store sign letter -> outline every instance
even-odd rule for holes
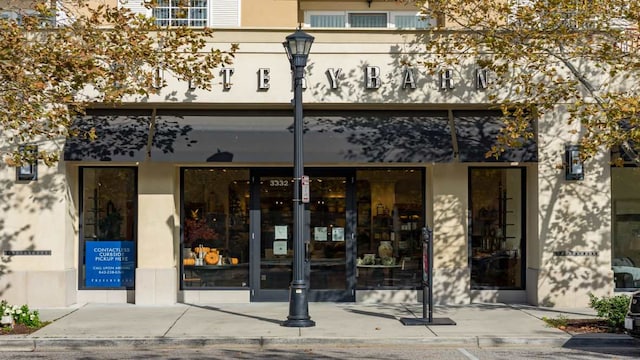
[[[453,70],[449,69],[445,70],[440,72],[440,89],[443,90],[452,89],[454,88],[453,79]]]
[[[234,73],[234,69],[232,68],[223,68],[221,71],[222,76],[223,80],[223,88],[228,91],[231,87],[231,77]]]
[[[270,85],[270,77],[269,72],[270,74],[270,69],[266,68],[260,68],[258,71],[258,88],[261,90],[265,90],[269,89]]]
[[[406,68],[404,70],[402,88],[406,90],[407,86],[411,89],[416,89],[416,84],[412,69]]]
[[[476,69],[476,89],[480,90],[481,89],[486,89],[488,86],[488,69],[484,68],[480,69]]]
[[[376,66],[367,66],[365,70],[366,86],[367,89],[376,89],[380,88],[381,84],[380,75],[380,68]]]
[[[338,78],[340,74],[342,69],[340,68],[335,69],[333,68],[328,68],[327,71],[328,77],[329,75],[329,80],[331,89],[338,89]]]

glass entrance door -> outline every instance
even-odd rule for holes
[[[353,229],[355,224],[350,224],[348,220],[351,213],[350,199],[352,191],[349,176],[315,176],[310,172],[310,203],[305,206],[304,240],[306,245],[305,258],[305,277],[309,286],[308,297],[310,301],[353,301],[355,284],[354,263]],[[255,267],[252,273],[252,301],[287,301],[289,296],[289,286],[292,280],[293,250],[293,179],[289,176],[265,173],[254,176],[252,222],[259,224],[259,229],[255,229],[252,250]]]
[[[322,176],[311,178],[310,187],[309,219],[310,229],[309,253],[310,261],[310,298],[319,301],[350,301],[353,294],[351,281],[353,264],[351,252],[354,248],[351,235],[353,231],[348,221],[350,211],[349,202],[350,197],[347,185],[349,178],[345,176]]]
[[[255,300],[268,301],[285,301],[288,297],[287,290],[292,279],[293,250],[293,182],[290,176],[260,176],[255,189],[258,194],[256,214],[259,216],[257,237],[254,241],[258,261],[254,262],[258,271],[253,276],[257,278],[252,285]]]

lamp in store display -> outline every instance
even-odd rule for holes
[[[294,258],[293,265],[293,278],[290,286],[289,305],[289,315],[282,325],[289,327],[310,327],[315,326],[315,322],[310,319],[308,308],[308,285],[305,279],[304,257],[305,247],[303,235],[304,218],[303,185],[303,173],[304,165],[303,156],[304,150],[303,141],[302,85],[304,78],[304,71],[314,37],[298,28],[294,33],[288,36],[283,44],[293,73],[294,87],[294,190],[293,198],[294,208],[293,254]]]

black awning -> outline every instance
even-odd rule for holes
[[[503,114],[499,111],[453,111],[455,121],[456,135],[460,162],[537,162],[537,143],[533,140],[525,141],[522,147],[508,149],[497,158],[493,157],[487,157],[486,155],[497,142],[497,136],[504,123],[501,119]]]
[[[148,139],[148,130],[151,118],[151,111],[123,110],[111,110],[88,111],[86,116],[82,116],[74,122],[72,129],[80,131],[78,136],[67,139],[64,149],[64,161],[141,161],[145,159]],[[96,134],[96,140],[92,141],[85,135],[94,127]]]
[[[83,137],[70,139],[66,142],[64,159],[68,161],[141,161],[149,157],[150,161],[188,163],[219,162],[250,163],[276,163],[291,164],[293,160],[293,111],[158,111],[155,118],[152,145],[148,147],[151,124],[151,111],[112,110],[92,111],[73,125],[85,131],[92,127],[96,128],[97,140],[92,142]],[[395,163],[450,162],[454,160],[452,137],[447,111],[309,111],[305,113],[304,147],[306,164],[353,163]],[[492,161],[484,155],[494,142],[501,123],[499,114],[479,111],[471,112],[455,112],[456,132],[461,161]],[[509,151],[496,161],[533,161],[537,158],[535,142],[524,148]]]
[[[304,163],[369,162],[447,162],[453,158],[450,131],[445,112],[436,113],[398,112],[306,112],[304,119]],[[206,114],[208,113],[161,114],[157,118],[157,131],[163,133],[165,127],[189,128],[184,136],[177,136],[171,145],[160,143],[156,135],[151,155],[152,161],[191,162],[258,162],[293,163],[293,115],[289,112],[245,112]]]

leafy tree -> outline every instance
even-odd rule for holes
[[[128,96],[146,96],[157,92],[166,85],[156,73],[161,70],[172,74],[182,80],[188,80],[196,87],[210,89],[215,67],[230,65],[238,46],[232,43],[227,51],[217,49],[205,50],[208,40],[212,35],[212,29],[195,29],[184,27],[162,28],[156,25],[153,20],[127,10],[98,4],[94,1],[70,0],[42,0],[26,1],[3,1],[0,10],[5,16],[0,19],[0,130],[4,141],[0,154],[8,165],[15,165],[34,160],[34,156],[50,165],[58,159],[59,149],[40,146],[38,154],[32,155],[29,145],[20,149],[19,145],[76,136],[96,137],[95,128],[81,133],[71,126],[74,118],[95,103],[116,105]],[[153,1],[147,6],[155,6]]]
[[[505,126],[498,139],[500,145],[493,148],[489,155],[499,155],[506,147],[517,146],[521,141],[534,136],[532,122],[545,113],[553,112],[559,104],[567,104],[569,124],[579,123],[579,136],[586,158],[595,155],[599,150],[621,148],[636,164],[640,164],[638,149],[640,142],[640,98],[637,80],[640,74],[640,62],[638,26],[640,19],[640,2],[625,0],[424,0],[416,2],[423,14],[438,19],[438,25],[429,30],[426,39],[426,52],[438,55],[424,60],[424,64],[433,71],[472,60],[490,71],[491,81],[487,96],[490,102],[501,108],[504,115]],[[622,158],[616,158],[615,163],[622,164]]]

